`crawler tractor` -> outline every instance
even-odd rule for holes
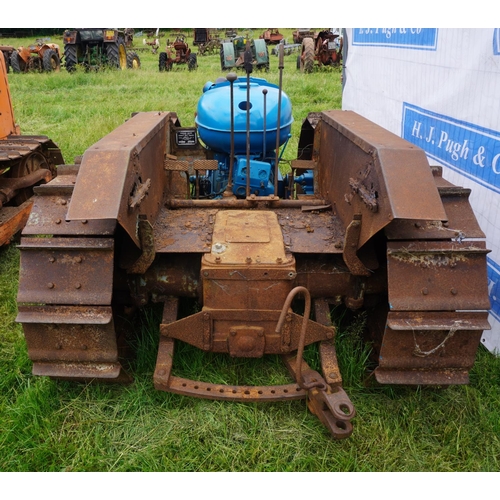
[[[468,203],[469,191],[446,182],[437,168],[431,168],[422,150],[351,111],[334,110],[308,114],[302,125],[297,156],[288,175],[282,175],[279,166],[293,120],[290,100],[280,86],[246,75],[229,74],[215,83],[208,82],[198,103],[195,126],[182,126],[175,111],[139,112],[85,152],[80,164],[62,167],[56,180],[37,188],[34,207],[21,239],[21,264],[17,319],[23,326],[34,374],[74,380],[124,380],[126,368],[121,358],[124,314],[152,302],[163,304],[154,384],[157,389],[194,397],[247,402],[279,401],[306,398],[310,409],[338,440],[350,436],[355,409],[343,387],[335,349],[336,330],[329,317],[332,306],[367,312],[370,339],[379,355],[374,377],[383,384],[444,385],[467,383],[483,329],[487,329],[488,296],[484,237]],[[218,356],[241,358],[281,356],[292,377],[290,384],[270,386],[226,385],[183,378],[175,371],[174,352],[183,342]],[[317,343],[321,367],[309,366],[303,358],[304,347]],[[198,308],[183,306],[197,300]]]
[[[23,228],[28,218],[32,204],[33,186],[43,182],[49,182],[56,174],[56,165],[64,163],[60,150],[55,143],[45,136],[39,136],[21,135],[19,127],[15,123],[7,77],[7,72],[3,58],[0,56],[0,246],[8,244],[13,236]]]
[[[79,66],[87,70],[93,70],[97,71],[104,68],[125,69],[140,69],[140,59],[136,52],[127,50],[126,45],[126,33],[115,29],[74,29],[65,31],[63,36],[64,46],[65,67],[68,72],[74,72]]]

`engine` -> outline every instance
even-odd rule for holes
[[[213,157],[218,163],[218,169],[208,172],[199,179],[201,197],[214,198],[222,196],[230,181],[231,193],[240,199],[247,195],[247,167],[249,171],[249,183],[250,193],[257,196],[284,195],[284,180],[276,164],[282,156],[290,137],[291,126],[293,121],[290,98],[275,85],[261,78],[237,78],[233,79],[219,79],[215,83],[207,82],[203,89],[203,94],[198,103],[196,121],[199,137],[207,149],[213,152]],[[274,193],[277,185],[278,192]],[[193,176],[192,183],[196,182]]]

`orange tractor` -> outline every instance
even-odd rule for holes
[[[31,198],[34,186],[41,183],[50,181],[56,174],[56,165],[64,163],[62,155],[56,144],[46,136],[39,136],[21,135],[19,127],[15,122],[7,77],[7,72],[4,59],[0,56],[0,246],[9,243],[12,237],[24,227],[29,216],[32,204]]]
[[[37,40],[36,44],[26,46],[20,46],[17,50],[13,51],[10,57],[10,65],[15,73],[23,73],[32,70],[49,72],[56,71],[60,71],[61,63],[61,55],[59,45],[54,43],[47,43],[42,40]]]

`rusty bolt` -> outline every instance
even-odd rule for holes
[[[283,263],[282,262],[282,258],[281,257],[277,257],[279,258],[276,258],[276,262],[279,264]]]
[[[452,295],[456,295],[458,293],[456,289],[455,288],[451,288],[451,289],[450,291]]]
[[[252,261],[251,257],[246,257],[245,262],[248,264],[252,262]]]
[[[75,260],[77,263],[81,263],[83,259],[81,259],[83,258],[79,256],[78,257],[77,256]]]
[[[82,348],[82,350],[87,350],[88,349],[87,345],[83,345]]]
[[[236,331],[235,330],[231,330],[230,333],[233,337],[234,336],[236,335]]]
[[[50,282],[47,284],[47,287],[50,289],[54,288],[54,283]]]
[[[422,294],[424,295],[428,295],[429,292],[427,288],[423,288],[422,290]]]
[[[414,224],[416,228],[421,228],[421,223],[419,222],[417,222]]]
[[[61,205],[66,205],[67,203],[67,201],[63,199],[62,201],[61,199]]]
[[[337,374],[335,372],[331,372],[330,374],[329,372],[329,377],[333,379],[336,379],[337,378]]]
[[[76,289],[80,289],[81,287],[81,283],[76,283],[75,286]]]
[[[221,261],[221,257],[217,256],[215,259],[216,264],[217,263],[220,263]]]
[[[55,258],[54,257],[50,257],[49,260],[49,262],[53,263],[54,261],[55,263]]]
[[[60,218],[59,218],[55,220],[56,225],[57,224],[61,224],[61,222],[62,222]]]
[[[210,276],[209,275],[208,271],[204,271],[203,275],[206,277]]]
[[[164,376],[166,373],[165,369],[159,369],[161,370],[157,370],[159,371],[157,372],[159,376]]]
[[[327,337],[328,339],[332,339],[334,335],[333,336],[333,332],[329,331],[328,333],[327,331]]]
[[[82,224],[86,224],[89,222],[86,220],[82,220]]]

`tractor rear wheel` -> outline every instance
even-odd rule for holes
[[[54,50],[50,49],[45,51],[43,55],[43,70],[47,72],[53,72],[51,71],[60,72],[60,59],[57,53]]]
[[[165,52],[161,52],[159,55],[159,70],[160,72],[165,71],[166,67],[167,55]]]
[[[106,54],[108,59],[108,63],[110,67],[119,69],[123,70],[127,68],[127,58],[125,45],[123,40],[119,39],[116,43],[110,43],[106,44]]]
[[[2,52],[3,57],[4,59],[6,71],[8,74],[10,71],[10,61],[8,55],[6,53]]]
[[[26,68],[26,64],[17,51],[14,51],[11,55],[10,63],[12,67],[14,73],[18,73],[25,72]]]
[[[300,70],[305,73],[310,73],[313,71],[315,54],[314,49],[314,42],[312,38],[304,38],[302,44],[302,53],[300,66]]]
[[[139,69],[141,65],[139,57],[136,52],[130,50],[127,54],[127,68],[132,69]]]
[[[188,69],[189,71],[193,71],[194,70],[198,67],[197,60],[197,55],[192,53],[193,54],[190,54],[187,61]]]
[[[74,72],[78,63],[77,46],[73,44],[65,45],[64,50],[65,67],[68,72]]]

